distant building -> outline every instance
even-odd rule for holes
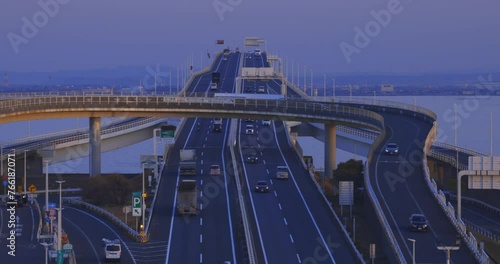
[[[382,84],[381,87],[381,92],[394,92],[394,86],[390,84]]]

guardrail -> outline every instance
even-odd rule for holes
[[[446,203],[446,199],[444,193],[440,190],[437,189],[437,185],[434,180],[430,180],[430,173],[428,168],[426,158],[423,164],[426,176],[425,176],[427,184],[431,191],[431,192],[446,215],[459,234],[464,240],[466,245],[471,251],[478,262],[486,264],[489,258],[485,251],[477,247],[477,242],[475,243],[476,240],[472,233],[467,234],[466,229],[466,224],[462,220],[455,217],[455,209],[450,203]]]
[[[238,166],[233,166],[234,176],[238,195],[238,199],[242,216],[242,219],[245,236],[245,240],[250,264],[254,264],[257,263],[256,258],[256,251],[254,247],[254,242],[248,218],[247,211],[243,194],[242,187],[239,176],[238,170]],[[232,119],[230,127],[230,138],[228,142],[231,157],[233,164],[237,164],[237,161],[234,148],[236,144],[236,140],[235,138],[237,130],[237,126],[238,122],[234,119]]]

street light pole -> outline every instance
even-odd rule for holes
[[[415,246],[416,241],[415,239],[407,238],[408,241],[412,242],[413,249],[412,253],[413,251],[412,256],[412,263],[415,264],[416,264]]]
[[[24,177],[23,188],[23,192],[27,192],[26,186],[27,172],[27,164],[26,166],[27,162],[26,159],[27,155],[25,154],[27,154],[27,150],[24,150]]]
[[[336,81],[334,77],[333,80],[333,100],[335,103],[335,98],[336,94],[335,89],[336,91]]]
[[[48,264],[48,247],[52,245],[54,243],[49,243],[44,242],[40,243],[40,244],[45,247],[45,264]]]
[[[142,212],[142,232],[144,232],[145,226],[145,210],[146,208],[144,196],[145,192],[145,183],[144,185],[145,177],[145,169],[144,165],[145,165],[143,162],[142,167],[142,195],[141,193],[142,201],[142,207],[143,205]]]
[[[49,168],[48,166],[49,160],[45,160],[46,167],[45,182],[45,210],[47,211],[49,210],[48,203],[48,191],[49,187],[48,186],[48,176]]]
[[[157,141],[156,143],[157,136],[157,132],[162,130],[159,128],[157,128],[153,130],[154,145],[154,149],[155,165],[154,173],[155,179],[158,183],[158,167],[157,146]]]
[[[58,222],[57,247],[57,263],[59,264],[63,264],[64,262],[64,258],[62,250],[62,209],[63,211],[62,204],[62,183],[66,182],[64,181],[57,181],[55,182],[59,184],[59,204],[58,217],[57,222]]]

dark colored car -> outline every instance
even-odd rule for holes
[[[388,143],[385,148],[385,154],[390,155],[398,155],[399,149],[398,145],[394,143]]]
[[[253,154],[250,154],[247,158],[247,162],[250,163],[256,163],[258,162],[258,158],[257,155]]]
[[[269,192],[269,186],[267,182],[265,181],[257,181],[255,188],[255,191],[258,192]]]
[[[428,222],[425,216],[421,214],[412,214],[409,219],[409,229],[412,231],[421,231],[426,232],[428,229]]]

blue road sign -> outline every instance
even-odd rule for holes
[[[3,182],[3,186],[7,186],[7,181],[5,179]]]
[[[54,208],[55,210],[56,206],[56,203],[49,203],[48,205],[49,209]]]
[[[48,217],[46,217],[45,220],[47,223],[50,222],[50,218]]]

